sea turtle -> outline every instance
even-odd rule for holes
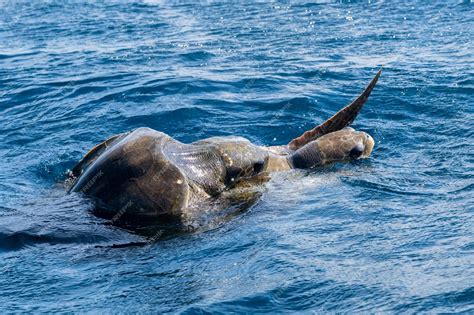
[[[360,96],[322,124],[306,132],[286,145],[267,147],[255,145],[243,137],[213,137],[187,144],[181,142],[162,132],[143,127],[132,131],[116,135],[92,148],[70,172],[70,191],[83,193],[95,199],[99,215],[110,219],[114,222],[124,217],[148,221],[163,218],[174,218],[185,219],[192,209],[202,209],[212,199],[232,196],[231,192],[239,187],[260,182],[271,173],[299,168],[307,169],[337,161],[366,158],[370,155],[374,146],[374,139],[365,132],[357,131],[348,126],[355,118],[368,98],[381,73],[380,69]]]

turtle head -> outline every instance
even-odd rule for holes
[[[290,161],[294,168],[310,168],[323,165],[334,162],[342,161],[346,161],[365,158],[369,157],[374,147],[374,140],[370,135],[364,132],[354,130],[353,128],[347,127],[345,128],[322,136],[315,140],[308,143],[294,152],[290,157]]]

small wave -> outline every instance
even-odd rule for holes
[[[13,53],[13,52],[9,54],[5,53],[1,54],[0,52],[0,60],[12,59],[22,57],[26,57],[35,55],[39,53],[38,51],[29,51],[27,52],[17,52]]]
[[[182,54],[181,54],[178,56],[184,60],[193,61],[206,61],[216,56],[214,54],[207,51],[201,50],[198,51],[195,51]]]
[[[39,234],[25,231],[20,231],[16,232],[0,232],[0,251],[5,251],[18,250],[28,246],[32,246],[42,244],[56,245],[61,244],[95,244],[110,241],[107,237],[99,235],[88,234],[81,234],[74,232],[63,231],[63,235],[59,235],[59,232],[43,234]]]
[[[470,287],[463,290],[452,291],[440,294],[436,294],[425,297],[419,297],[414,299],[414,301],[407,303],[402,303],[395,307],[393,311],[400,312],[405,312],[408,310],[422,313],[427,311],[437,313],[441,313],[452,312],[453,308],[458,313],[470,313],[474,310],[473,306],[474,298],[474,287]]]
[[[375,182],[361,179],[349,178],[344,179],[350,182],[354,186],[367,188],[367,189],[388,194],[403,196],[431,196],[434,194],[431,192],[424,192],[419,189],[415,191],[412,189],[403,189],[400,187]]]
[[[68,86],[75,87],[84,85],[88,86],[92,83],[97,83],[104,82],[107,86],[113,83],[120,82],[120,81],[129,80],[136,75],[129,73],[121,73],[119,74],[111,74],[97,75],[97,74],[87,77],[79,79],[71,79],[63,78],[59,80],[56,80],[43,83],[43,85],[55,87],[63,87]]]

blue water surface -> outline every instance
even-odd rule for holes
[[[470,1],[318,1],[312,4],[245,3],[165,4],[158,2],[0,2],[0,311],[5,312],[27,311],[56,312],[122,311],[127,312],[270,312],[274,311],[355,312],[474,312],[474,4]],[[150,239],[108,224],[91,214],[92,203],[78,195],[66,195],[64,188],[65,173],[94,145],[112,135],[146,125],[186,142],[217,135],[241,135],[260,145],[281,145],[326,119],[359,93],[383,63],[385,71],[354,127],[372,134],[377,143],[371,158],[361,162],[340,164],[309,172],[278,173],[266,184],[261,198],[246,211],[225,221],[211,220],[197,231]],[[146,246],[114,248],[110,245],[148,241]]]

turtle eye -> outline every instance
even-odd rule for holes
[[[355,159],[359,158],[363,153],[364,152],[364,148],[362,144],[360,143],[359,143],[350,151],[349,156],[350,158]]]
[[[263,170],[264,166],[264,162],[262,161],[257,161],[259,162],[255,162],[253,166],[253,174],[257,174],[261,172]]]

